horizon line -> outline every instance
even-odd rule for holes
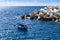
[[[44,3],[32,2],[34,3],[30,2],[0,2],[0,6],[60,6],[60,3]]]

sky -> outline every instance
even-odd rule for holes
[[[60,6],[60,0],[0,0],[0,6]]]

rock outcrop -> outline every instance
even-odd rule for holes
[[[40,20],[47,21],[51,21],[60,22],[60,7],[58,6],[48,6],[50,7],[45,7],[45,8],[38,10],[40,11],[35,11],[30,14],[24,15],[20,17],[23,19],[31,19]]]

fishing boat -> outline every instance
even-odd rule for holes
[[[20,25],[16,28],[19,30],[26,31],[28,30],[28,27],[27,26],[22,24],[17,24]]]

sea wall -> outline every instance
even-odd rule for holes
[[[46,7],[37,11],[35,11],[30,14],[24,15],[20,17],[23,19],[31,19],[40,20],[47,21],[51,21],[60,22],[60,7],[58,6],[49,6],[47,7]]]

